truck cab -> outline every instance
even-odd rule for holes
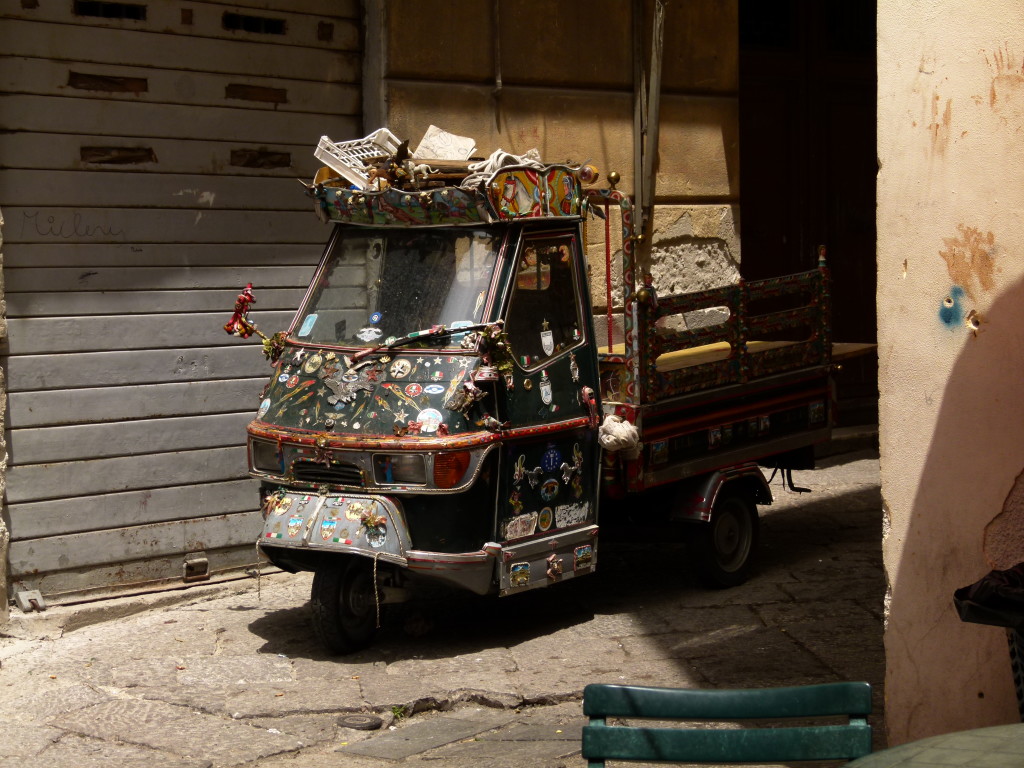
[[[265,527],[260,539],[261,552],[282,569],[315,571],[314,604],[324,604],[321,633],[337,651],[361,645],[380,602],[395,598],[409,578],[425,576],[479,593],[512,593],[562,581],[595,569],[599,484],[599,374],[582,241],[581,188],[571,169],[556,166],[543,175],[511,170],[489,184],[495,212],[481,216],[478,199],[464,200],[455,192],[414,196],[391,190],[374,195],[323,185],[313,190],[337,222],[310,287],[282,343],[274,372],[249,430],[250,473],[260,480]],[[527,202],[543,198],[543,213]]]

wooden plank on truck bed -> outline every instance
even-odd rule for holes
[[[853,358],[870,354],[874,354],[878,344],[872,343],[840,342],[834,342],[832,345],[832,362],[839,362]]]
[[[727,342],[717,342],[711,344],[663,353],[657,358],[656,365],[657,372],[662,373],[724,360],[728,358],[732,350],[731,345]],[[751,341],[746,343],[749,354],[754,354],[795,344],[801,342],[785,341]],[[625,355],[624,345],[614,345],[612,354]],[[608,347],[599,347],[599,354],[608,354]]]

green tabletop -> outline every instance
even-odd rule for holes
[[[873,753],[848,763],[846,768],[952,768],[1024,768],[1024,724],[1014,724],[950,733],[928,738]]]

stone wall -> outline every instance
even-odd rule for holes
[[[631,3],[597,0],[581,6],[540,0],[503,4],[456,2],[444,24],[437,24],[435,7],[407,0],[367,3],[366,131],[376,129],[375,119],[415,146],[430,124],[476,139],[479,155],[486,156],[498,148],[518,154],[535,147],[547,162],[593,162],[603,174],[598,186],[605,186],[609,170],[621,174],[620,191],[633,192],[633,31]],[[666,6],[659,146],[656,170],[656,207],[649,265],[659,291],[665,294],[733,282],[738,278],[738,49],[736,0],[698,0]],[[604,255],[593,255],[592,290],[596,307],[604,308]],[[641,28],[645,41],[651,34],[653,6],[649,1]],[[650,43],[644,42],[642,58],[645,68],[650,62]]]

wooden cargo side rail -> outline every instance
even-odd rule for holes
[[[831,352],[828,274],[822,252],[817,270],[758,281],[741,281],[737,285],[668,297],[656,297],[652,289],[637,291],[637,323],[640,403],[650,403],[712,387],[741,383],[800,368],[829,365]],[[729,316],[722,322],[698,328],[678,330],[664,327],[666,318],[678,317],[681,324],[686,313],[723,307]]]
[[[622,365],[624,401],[635,406],[722,385],[741,383],[794,369],[828,365],[831,359],[830,293],[824,246],[820,247],[817,270],[673,296],[658,297],[649,283],[637,290],[633,205],[628,197],[614,188],[584,190],[584,222],[589,211],[603,208],[609,341],[607,360]],[[621,212],[623,335],[622,357],[613,347],[610,206],[618,206]],[[685,326],[684,314],[719,307],[729,310],[725,321],[693,329],[678,330],[665,327],[664,318],[678,317]],[[758,302],[797,300],[803,293],[804,303],[796,307],[757,311]]]

